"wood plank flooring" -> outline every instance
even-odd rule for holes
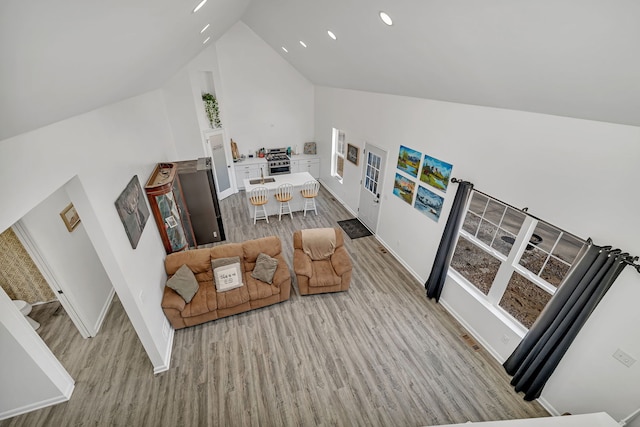
[[[502,367],[484,350],[475,351],[463,337],[466,332],[443,308],[426,298],[424,288],[372,236],[353,240],[345,236],[345,244],[355,265],[351,288],[348,292],[301,297],[294,282],[290,301],[175,332],[171,370],[156,376],[117,297],[98,336],[84,341],[57,302],[34,308],[32,317],[43,323],[40,334],[77,382],[71,401],[0,422],[0,426],[297,426],[427,426],[460,422],[549,416],[537,402],[525,402],[511,387]],[[278,222],[277,217],[252,225],[242,192],[220,202],[228,243],[275,234],[281,236],[285,258],[292,265],[292,234],[295,229],[337,226],[336,221],[350,218],[350,214],[323,188],[318,199],[318,215],[297,213]]]

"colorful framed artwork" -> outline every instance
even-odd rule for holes
[[[71,202],[60,214],[60,215],[68,231],[71,232],[79,225],[80,221],[79,216],[75,208]]]
[[[400,198],[410,205],[412,204],[413,196],[415,188],[415,183],[409,179],[397,173],[396,172],[394,184],[393,194]]]
[[[418,177],[418,171],[421,159],[421,153],[415,150],[406,147],[401,145],[399,151],[397,166],[397,168],[406,173],[414,177]]]
[[[427,155],[425,155],[419,180],[439,190],[446,192],[452,172],[452,165]]]
[[[424,187],[419,185],[417,190],[417,194],[414,207],[419,211],[436,222],[438,222],[442,209],[444,198],[438,195]]]
[[[358,165],[359,155],[359,149],[358,147],[348,143],[347,146],[347,160],[356,165],[357,166]]]

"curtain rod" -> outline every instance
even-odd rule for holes
[[[533,218],[537,220],[560,230],[564,233],[569,235],[577,239],[585,241],[589,245],[593,243],[592,238],[584,239],[557,226],[537,217],[533,215],[528,212],[528,207],[522,208],[516,207],[482,191],[478,190],[474,187],[473,190],[479,193],[492,199],[496,200],[505,205],[515,210],[520,211]],[[640,274],[640,264],[635,263],[640,257],[628,255],[621,261],[631,266]],[[452,176],[451,182],[456,183],[467,182],[473,186],[473,183],[456,178]],[[608,248],[611,249],[610,245]]]

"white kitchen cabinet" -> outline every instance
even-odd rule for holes
[[[320,161],[319,157],[315,156],[307,155],[301,155],[299,156],[293,156],[291,159],[291,173],[306,172],[310,173],[314,178],[318,179],[320,176]]]
[[[248,159],[235,163],[234,166],[236,177],[237,188],[240,190],[244,190],[244,179],[260,178],[262,171],[262,176],[267,177],[268,173],[267,162],[263,157],[258,159]]]

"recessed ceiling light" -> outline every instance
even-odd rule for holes
[[[327,30],[327,34],[330,35],[328,36],[334,40],[338,39],[337,38],[336,36],[332,31],[328,30]]]
[[[288,53],[288,50],[283,46],[282,45],[282,50],[286,53]]]
[[[207,1],[208,0],[201,0],[199,4],[193,9],[192,13],[198,12],[197,11],[201,8],[202,8]]]
[[[382,11],[378,13],[382,21],[387,25],[391,26],[393,23],[393,22],[389,15],[386,13]]]
[[[207,37],[203,42],[203,44],[206,44],[210,39],[210,37]]]
[[[303,41],[299,41],[300,45],[304,47],[305,49],[307,46]]]
[[[208,24],[199,32],[202,33],[208,29],[210,25],[211,24]]]

